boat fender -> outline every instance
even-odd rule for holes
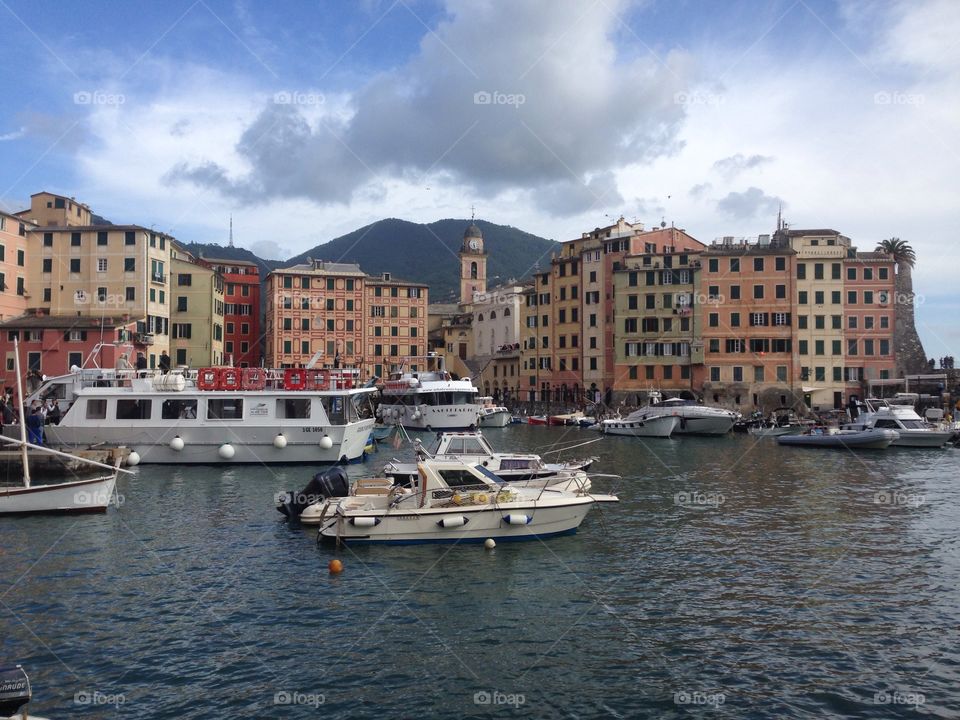
[[[349,520],[351,524],[356,527],[374,527],[380,524],[381,519],[376,517],[356,517]]]
[[[170,441],[169,446],[173,451],[178,452],[182,451],[185,445],[184,441],[178,434]]]
[[[461,527],[467,524],[468,518],[461,515],[459,516],[445,517],[438,521],[437,525],[442,528],[446,528]]]
[[[127,465],[131,467],[136,466],[140,463],[141,459],[140,455],[135,451],[131,451],[127,456],[126,461]]]
[[[503,519],[507,524],[514,525],[526,525],[531,523],[534,517],[523,514],[507,514]]]
[[[287,445],[287,440],[282,433],[278,433],[273,440],[273,444],[275,448],[280,449],[284,449]]]
[[[326,432],[319,442],[319,446],[323,449],[327,450],[333,448],[333,441]]]
[[[218,454],[221,459],[228,460],[232,459],[235,455],[235,448],[229,443],[225,443],[218,447]]]

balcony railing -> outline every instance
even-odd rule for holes
[[[167,280],[167,276],[163,274],[153,273],[151,275],[151,282],[161,283],[165,284]]]

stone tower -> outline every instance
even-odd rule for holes
[[[485,293],[487,288],[487,254],[484,248],[483,237],[480,228],[472,221],[465,231],[459,256],[461,265],[460,270],[460,303],[465,304],[473,302],[475,293]]]

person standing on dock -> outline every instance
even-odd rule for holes
[[[39,445],[43,445],[43,435],[44,419],[39,406],[34,406],[30,414],[26,419],[28,434],[28,441],[32,444]]]

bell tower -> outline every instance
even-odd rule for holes
[[[470,224],[465,230],[461,249],[458,255],[461,264],[460,271],[460,304],[467,304],[473,302],[475,293],[485,293],[487,288],[487,274],[486,270],[487,256],[484,246],[482,232],[472,219]]]

